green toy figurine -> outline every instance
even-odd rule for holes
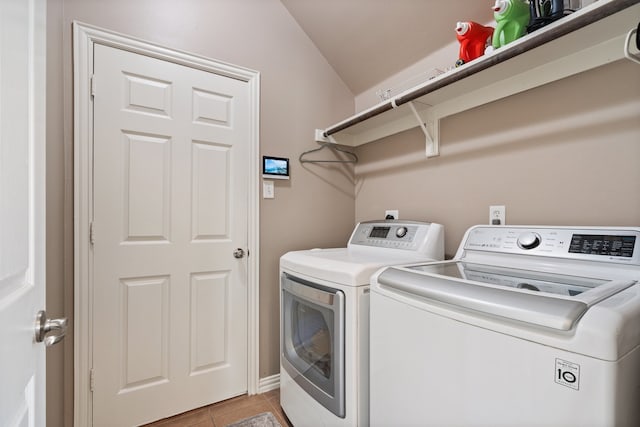
[[[496,0],[493,7],[494,13],[494,17],[496,21],[496,27],[493,33],[492,41],[492,45],[494,49],[502,47],[523,36],[530,19],[530,14],[529,3],[525,0]]]

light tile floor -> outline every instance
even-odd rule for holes
[[[292,427],[286,418],[280,406],[279,388],[262,394],[250,396],[245,395],[237,397],[214,404],[200,408],[146,425],[145,427],[224,427],[231,423],[265,412],[272,412],[282,427]]]

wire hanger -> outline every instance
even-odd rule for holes
[[[300,163],[357,163],[358,159],[357,155],[350,151],[344,149],[340,147],[333,143],[326,142],[321,144],[319,148],[309,150],[302,153],[299,157]],[[351,159],[339,160],[321,160],[305,159],[303,158],[305,155],[323,150],[325,147],[347,154]]]

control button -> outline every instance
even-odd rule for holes
[[[518,283],[516,286],[517,288],[529,290],[534,291],[540,291],[540,290],[537,286],[529,284],[530,283]]]
[[[541,242],[541,238],[539,234],[532,232],[522,233],[518,238],[517,243],[520,248],[525,249],[532,249],[538,246]]]
[[[402,226],[397,229],[395,234],[396,234],[397,237],[400,238],[404,237],[407,233],[408,230],[407,227]]]

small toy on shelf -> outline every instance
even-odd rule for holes
[[[466,63],[483,55],[487,44],[491,44],[492,37],[494,30],[492,27],[484,26],[478,23],[470,21],[457,22],[455,29],[460,46],[459,53],[459,58],[456,62],[456,66]]]
[[[496,21],[496,27],[493,34],[492,43],[493,48],[497,49],[510,43],[521,37],[525,34],[530,18],[530,14],[529,3],[525,0],[496,0],[493,7],[494,13],[494,17]]]

